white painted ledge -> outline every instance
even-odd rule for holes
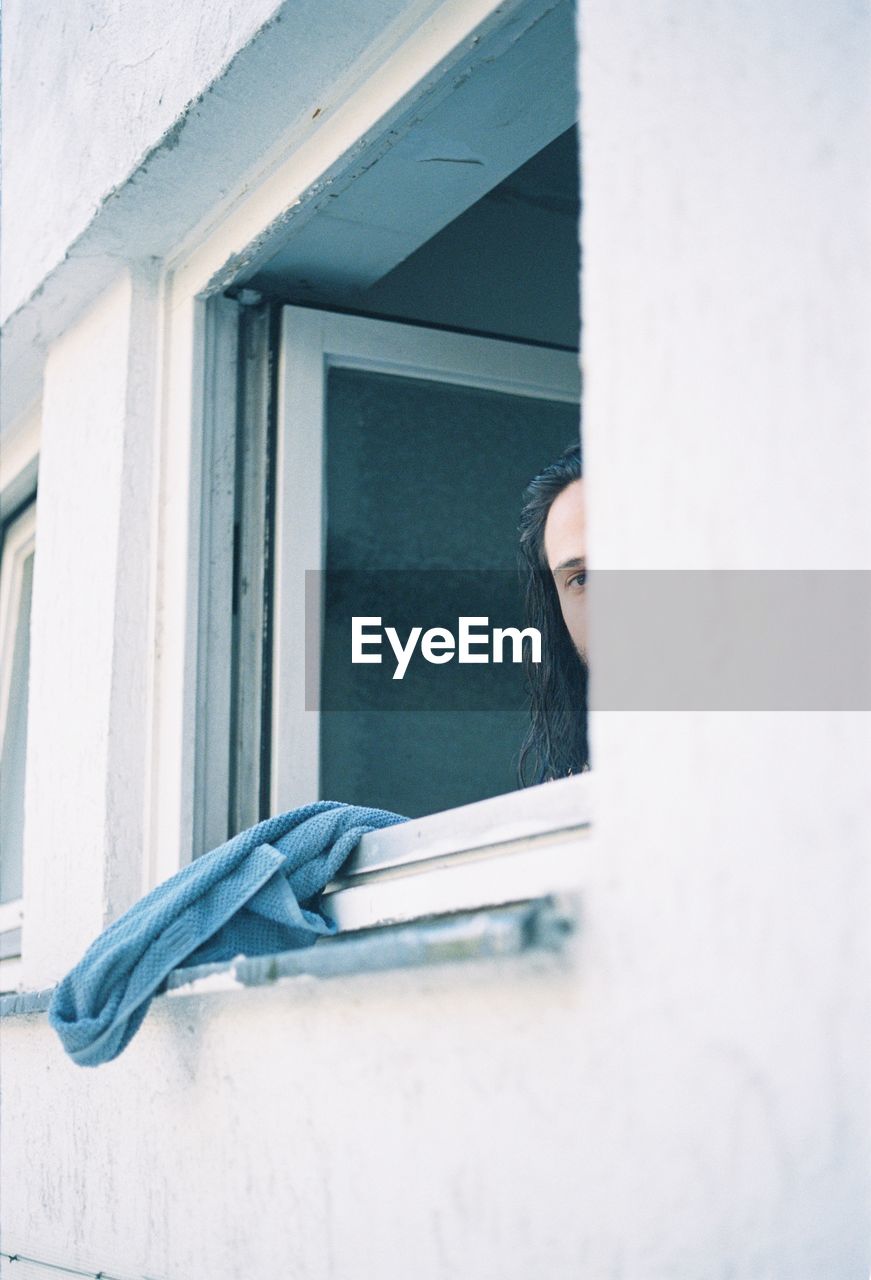
[[[586,774],[456,808],[367,834],[338,879],[325,889],[324,908],[343,932],[414,920],[425,916],[475,909],[578,891],[583,875],[583,845],[590,832],[592,774]]]

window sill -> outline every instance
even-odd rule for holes
[[[558,951],[575,930],[577,914],[573,900],[549,898],[507,906],[422,920],[409,925],[388,927],[323,939],[310,948],[259,957],[239,957],[229,962],[172,971],[167,981],[166,996],[195,995],[271,985],[278,981],[303,976],[324,978],[472,960],[513,956],[536,950]],[[49,990],[0,996],[0,1018],[46,1013],[53,991]]]
[[[366,834],[339,879],[326,887],[323,906],[343,932],[414,920],[422,917],[536,899],[577,890],[582,878],[581,842],[590,834],[591,773],[499,796]]]
[[[338,880],[327,886],[322,900],[325,913],[336,921],[340,933],[307,949],[176,971],[168,979],[167,994],[258,985],[301,974],[326,976],[472,958],[478,956],[516,954],[532,947],[555,946],[572,931],[575,914],[573,903],[584,877],[580,848],[590,829],[591,773],[496,797],[366,834]],[[0,995],[0,1016],[39,1013],[48,1007],[50,991]]]

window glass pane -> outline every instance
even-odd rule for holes
[[[22,895],[22,846],[24,810],[24,781],[27,725],[27,699],[30,645],[30,620],[34,557],[32,552],[22,563],[18,613],[15,629],[9,697],[0,762],[0,902],[13,901]]]
[[[342,368],[329,371],[327,394],[327,571],[397,570],[395,613],[406,629],[410,615],[409,592],[440,589],[439,570],[477,570],[498,578],[501,590],[516,591],[516,530],[525,485],[578,437],[578,406],[433,381]],[[323,710],[321,732],[321,794],[327,798],[383,806],[413,817],[514,790],[517,758],[526,720],[523,668],[509,664],[498,672],[500,681],[513,681],[510,696],[499,695],[499,710],[455,709],[475,705],[482,668],[453,664],[432,670],[433,680],[451,679],[451,711],[418,705],[407,710]],[[330,611],[328,591],[324,627],[322,707],[346,707],[354,698],[343,686],[363,670],[333,659],[350,645],[347,634],[337,635],[338,616]]]

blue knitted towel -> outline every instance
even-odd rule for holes
[[[317,909],[316,899],[368,831],[406,821],[397,814],[323,800],[261,822],[196,860],[155,888],[101,933],[75,968],[55,988],[47,1015],[69,1056],[80,1066],[97,1066],[118,1056],[140,1027],[151,1001],[173,969],[231,959],[238,955],[260,955],[309,946],[337,927]]]

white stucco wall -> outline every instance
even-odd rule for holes
[[[106,1068],[86,1072],[67,1063],[45,1024],[15,1026],[4,1040],[11,1065],[3,1080],[8,1149],[25,1142],[40,1150],[39,1172],[10,1182],[5,1198],[7,1240],[38,1240],[41,1258],[172,1280],[271,1280],[278,1276],[359,1278],[475,1276],[477,1280],[526,1280],[532,1275],[582,1276],[587,1231],[578,1232],[577,1173],[586,1149],[581,1112],[570,1104],[578,1084],[578,1058],[565,1053],[567,1031],[578,1026],[580,988],[561,960],[532,958],[319,982],[302,979],[284,987],[163,1001],[124,1056]]]
[[[219,75],[231,58],[281,6],[278,0],[200,0],[179,4],[171,0],[156,0],[144,6],[130,1],[85,0],[71,5],[42,0],[7,0],[3,7],[3,216],[2,237],[4,318],[21,305],[85,227],[102,204],[176,122],[187,106]]]
[[[328,8],[313,0],[283,0],[279,3],[151,5],[146,13],[135,6],[19,4],[12,0],[3,14],[3,224],[0,236],[0,310],[4,339],[0,357],[3,426],[32,409],[38,397],[47,350],[111,282],[121,263],[172,258],[195,226],[214,225],[229,208],[244,202],[292,135],[299,144],[313,130],[315,115],[336,107],[353,84],[440,8],[439,0],[337,0]]]
[[[871,14],[853,3],[736,5],[588,0],[582,7],[584,413],[591,563],[602,568],[871,568],[871,273],[869,161]],[[599,1149],[623,1153],[579,1185],[579,1202],[595,1198],[602,1213],[602,1246],[588,1262],[590,1276],[865,1277],[871,1263],[869,1090],[871,769],[871,716],[867,713],[612,713],[600,710],[590,725],[598,791],[597,850],[610,871],[611,888],[588,906],[589,947],[609,969],[604,1002],[586,1032],[601,1044],[616,1103],[599,1131]],[[595,583],[590,601],[595,699]]]
[[[871,319],[870,21],[867,7],[845,0],[827,4],[770,2],[735,13],[726,3],[699,7],[688,0],[645,6],[622,0],[602,10],[590,0],[584,19],[588,57],[581,70],[584,111],[584,353],[589,379],[585,411],[586,455],[597,482],[591,498],[597,561],[602,568],[871,569],[871,434],[867,429],[871,382],[868,354]]]
[[[152,463],[154,459],[157,294],[153,277],[127,271],[53,348],[46,366],[41,422],[37,549],[33,597],[24,850],[24,897],[28,903],[24,977],[31,988],[50,984],[107,921],[133,902],[141,890],[147,726],[147,650],[149,642]]]

